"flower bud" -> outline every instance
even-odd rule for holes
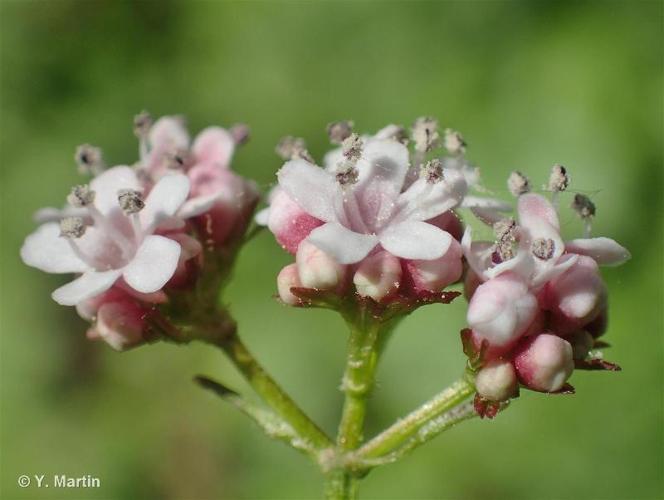
[[[400,260],[385,250],[364,259],[359,266],[353,277],[353,282],[359,295],[365,297],[369,297],[377,301],[392,296],[399,289],[402,271]]]
[[[406,268],[412,280],[413,286],[416,291],[439,291],[458,280],[461,276],[463,270],[462,259],[462,250],[460,244],[453,238],[447,251],[442,257],[432,260],[410,260],[406,261]]]
[[[88,337],[92,339],[102,339],[116,350],[121,351],[142,344],[146,340],[144,334],[147,328],[144,318],[146,311],[134,302],[129,300],[118,302],[104,303],[97,312],[95,327],[88,331]]]
[[[542,392],[555,392],[561,389],[574,370],[573,349],[569,342],[553,334],[544,333],[539,335],[525,338],[518,347],[514,358],[514,362],[520,382],[531,389]]]
[[[268,223],[268,227],[282,247],[291,254],[295,254],[301,241],[305,239],[311,231],[322,224],[322,221],[313,217],[305,212],[283,191],[279,190],[271,201],[270,206]]]
[[[317,247],[307,241],[302,241],[299,246],[296,255],[296,261],[299,277],[303,287],[326,290],[333,289],[342,284],[346,268]]]
[[[529,290],[526,284],[515,275],[509,272],[500,275],[484,283],[477,288],[470,302],[467,314],[467,322],[479,340],[486,340],[490,346],[504,350],[508,350],[527,329],[535,318],[538,310],[537,299]]]
[[[297,305],[301,303],[301,299],[296,296],[291,292],[291,288],[296,287],[301,287],[302,285],[300,281],[296,264],[294,263],[284,267],[277,276],[277,286],[280,299],[287,305]]]
[[[476,375],[475,384],[477,391],[483,398],[497,402],[506,400],[516,395],[517,389],[517,379],[515,370],[511,362],[502,360],[496,360],[486,364]]]

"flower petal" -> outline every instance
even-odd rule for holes
[[[324,170],[303,160],[299,159],[286,162],[277,174],[279,181],[279,186],[305,211],[316,218],[327,222],[336,221],[338,217],[335,209],[335,201],[339,192],[334,176]]]
[[[380,234],[380,242],[384,249],[396,256],[407,259],[430,260],[440,258],[447,252],[453,237],[448,233],[428,223],[412,220],[390,225],[390,226]]]
[[[198,134],[193,144],[192,149],[197,163],[213,164],[221,168],[227,168],[235,148],[235,143],[230,133],[226,130],[220,127],[208,127]]]
[[[631,258],[630,252],[625,248],[612,239],[604,237],[599,237],[595,238],[577,239],[566,242],[565,247],[567,252],[592,257],[599,265],[616,266],[622,264]]]
[[[52,298],[61,305],[73,306],[85,300],[89,299],[106,291],[114,284],[121,274],[121,270],[111,270],[102,272],[91,271],[87,271],[77,279],[55,290],[52,294]]]
[[[467,184],[462,174],[455,170],[444,170],[444,179],[433,184],[422,178],[415,181],[399,198],[398,203],[401,211],[394,217],[400,220],[408,219],[424,221],[432,218],[459,205],[462,201],[467,191]]]
[[[482,280],[486,280],[485,272],[491,266],[491,256],[493,245],[493,243],[481,241],[477,242],[472,242],[472,229],[470,226],[466,226],[461,242],[462,251],[470,267]]]
[[[337,223],[329,222],[315,229],[309,235],[307,240],[318,248],[332,257],[342,264],[349,264],[358,262],[368,255],[371,250],[377,245],[378,241],[377,236],[356,233]]]
[[[154,123],[149,132],[148,138],[152,151],[160,155],[169,150],[182,149],[187,149],[189,145],[189,136],[181,118],[174,116],[165,116],[160,118]]]
[[[517,205],[519,224],[529,230],[538,227],[544,222],[551,226],[559,232],[560,227],[557,212],[551,203],[541,195],[533,193],[527,193],[519,197]]]
[[[28,265],[50,273],[73,273],[84,272],[91,267],[78,257],[68,242],[66,238],[60,237],[60,228],[58,223],[45,223],[33,233],[27,237],[20,251],[23,262]]]
[[[103,172],[92,180],[90,184],[91,189],[95,191],[95,199],[94,204],[101,213],[106,215],[115,210],[119,210],[118,197],[118,191],[125,189],[137,190],[142,192],[143,190],[134,170],[127,166],[116,166]]]
[[[177,212],[178,217],[185,219],[200,215],[210,210],[219,197],[218,193],[213,193],[215,194],[199,196],[191,198],[184,203]]]
[[[180,245],[171,239],[157,235],[150,235],[145,238],[131,262],[124,268],[123,276],[127,284],[137,291],[144,293],[152,293],[162,288],[173,275],[176,269],[181,251]]]
[[[189,179],[184,175],[180,174],[164,175],[150,192],[145,202],[145,207],[140,213],[140,218],[142,226],[146,233],[151,233],[158,224],[163,220],[173,216],[186,200],[189,192],[190,184]]]

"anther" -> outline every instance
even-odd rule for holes
[[[335,175],[336,181],[342,186],[348,186],[357,183],[359,175],[358,169],[352,161],[347,161],[340,164]]]
[[[436,119],[431,117],[419,117],[414,123],[412,129],[412,138],[415,144],[416,151],[423,152],[428,152],[438,146],[440,138],[438,130],[438,123]]]
[[[455,155],[464,154],[467,144],[464,139],[462,135],[458,132],[448,128],[445,130],[444,141],[444,146],[450,154]]]
[[[548,190],[554,192],[561,192],[566,190],[569,185],[569,176],[566,170],[563,166],[559,164],[555,164],[552,168],[549,180],[548,186]]]
[[[514,219],[508,218],[497,221],[493,226],[494,233],[498,241],[500,242],[508,240],[514,243],[515,239],[515,234],[516,224]]]
[[[86,230],[86,226],[82,218],[78,217],[65,217],[60,222],[60,236],[74,239],[79,238],[84,235]]]
[[[243,123],[239,123],[231,126],[230,133],[236,145],[241,145],[245,144],[249,141],[250,137],[250,129],[248,125]]]
[[[596,208],[594,203],[586,196],[582,194],[576,194],[570,207],[583,219],[588,219],[594,216],[596,212]]]
[[[333,144],[341,145],[345,139],[347,139],[353,132],[353,125],[354,125],[352,121],[343,120],[341,121],[333,122],[327,125],[327,133],[329,137],[330,142]]]
[[[555,244],[552,239],[544,238],[538,238],[533,241],[531,245],[531,250],[533,254],[538,258],[542,260],[549,260],[553,257],[555,250]]]
[[[94,202],[95,198],[95,191],[91,190],[88,185],[78,185],[73,187],[70,193],[67,197],[67,202],[74,207],[79,208],[85,207],[90,205]]]
[[[494,246],[494,250],[492,256],[492,260],[494,263],[498,263],[506,261],[514,257],[514,252],[513,247],[516,240],[516,224],[514,220],[510,218],[497,221],[493,226],[494,233],[496,237],[496,242]]]
[[[118,202],[121,208],[126,215],[130,215],[138,213],[144,208],[145,204],[139,191],[128,189],[124,189],[119,191],[118,192]]]
[[[85,174],[91,173],[95,174],[99,172],[104,166],[101,149],[88,144],[84,144],[77,147],[74,157],[80,173]]]
[[[530,183],[527,177],[518,171],[513,171],[510,175],[507,181],[507,185],[509,190],[513,196],[517,197],[530,191]]]
[[[303,159],[310,163],[314,163],[314,161],[307,149],[305,141],[301,137],[286,136],[280,140],[275,149],[278,156],[285,160]]]
[[[444,176],[443,167],[441,161],[438,159],[433,159],[428,162],[421,168],[420,175],[423,178],[430,184],[434,184],[443,180]]]
[[[134,116],[133,124],[133,128],[135,136],[139,138],[144,138],[148,135],[149,131],[152,126],[153,122],[151,115],[147,111],[143,110],[138,114]]]
[[[352,133],[342,141],[342,154],[349,160],[353,162],[357,162],[362,154],[363,142],[357,133]]]

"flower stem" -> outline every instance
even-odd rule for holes
[[[327,500],[353,500],[358,498],[359,483],[359,479],[355,477],[343,469],[335,469],[326,475],[325,480],[324,495]]]

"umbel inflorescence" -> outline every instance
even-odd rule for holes
[[[135,118],[134,131],[139,141],[139,158],[132,166],[107,167],[100,149],[86,144],[75,151],[80,172],[90,178],[71,190],[62,209],[43,209],[35,216],[42,225],[27,238],[21,252],[24,263],[48,272],[78,275],[76,279],[52,292],[59,304],[74,306],[91,325],[87,335],[122,350],[160,339],[183,343],[198,339],[223,349],[262,399],[260,405],[204,376],[196,380],[249,415],[264,431],[312,457],[324,473],[328,498],[355,497],[358,483],[373,467],[394,461],[456,423],[476,415],[492,418],[524,389],[549,393],[574,393],[568,381],[575,368],[617,370],[618,366],[604,360],[599,349],[608,346],[599,339],[607,327],[608,293],[597,266],[621,264],[629,258],[628,251],[610,238],[590,236],[596,206],[582,193],[565,196],[571,185],[569,171],[556,163],[539,194],[526,176],[514,170],[507,179],[508,202],[494,198],[480,183],[479,170],[466,159],[467,144],[460,132],[440,129],[435,118],[419,117],[410,130],[391,124],[372,135],[358,135],[349,121],[331,123],[327,130],[333,147],[318,166],[302,138],[284,137],[276,150],[285,161],[267,198],[268,206],[255,215],[255,228],[248,231],[259,195],[256,185],[229,169],[234,150],[248,139],[248,127],[206,128],[191,142],[181,117],[164,117],[154,122],[145,111]],[[261,226],[267,226],[283,249],[294,256],[294,262],[281,269],[276,280],[279,300],[290,307],[324,307],[341,313],[349,328],[348,352],[341,387],[346,397],[336,438],[328,437],[273,380],[240,341],[236,324],[219,299],[239,250]],[[459,380],[371,439],[364,439],[364,422],[380,356],[401,319],[423,305],[449,302],[462,294],[468,299],[467,326],[460,334],[468,362]],[[561,235],[559,211],[572,210],[584,221],[584,237],[565,241]],[[473,240],[472,227],[487,226],[493,236],[489,241]]]

